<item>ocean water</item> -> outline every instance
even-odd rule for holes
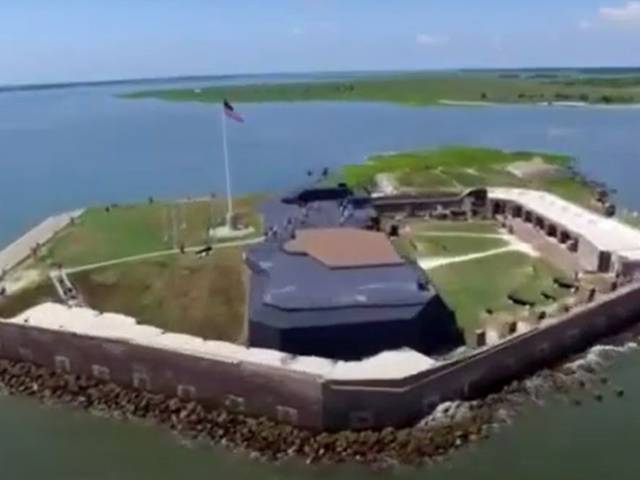
[[[264,465],[250,461],[246,457],[206,446],[188,445],[159,428],[94,417],[71,409],[46,407],[26,399],[0,397],[0,479],[193,479],[208,478],[261,479],[370,478],[445,479],[556,478],[565,480],[601,478],[636,479],[640,466],[633,439],[640,434],[640,381],[640,352],[623,356],[610,368],[611,386],[604,388],[605,401],[597,402],[584,392],[584,405],[577,408],[562,398],[548,397],[544,406],[532,405],[492,439],[457,452],[447,464],[417,470],[406,468],[380,474],[356,466],[310,467],[293,462],[282,466]],[[169,197],[224,191],[219,108],[211,105],[118,99],[114,95],[127,89],[121,86],[4,93],[0,95],[0,245],[6,244],[46,215],[84,205],[142,200],[148,196]],[[536,149],[573,154],[583,172],[616,188],[621,203],[640,210],[640,189],[635,188],[640,174],[640,109],[606,108],[585,109],[514,106],[484,108],[410,107],[387,104],[317,102],[294,104],[238,105],[248,123],[230,126],[229,145],[235,192],[272,191],[289,188],[305,180],[307,170],[362,161],[370,153],[434,147],[449,144],[473,144],[515,149]],[[625,388],[626,396],[615,398],[613,387]]]
[[[373,480],[379,478],[410,480],[485,480],[508,479],[529,480],[552,479],[573,480],[596,479],[636,480],[639,466],[635,439],[640,433],[640,416],[638,412],[640,384],[637,380],[640,358],[640,351],[623,355],[603,373],[610,379],[610,384],[596,387],[605,397],[602,401],[594,400],[593,391],[575,392],[568,398],[548,394],[542,404],[533,403],[525,408],[513,421],[487,440],[458,451],[446,463],[418,468],[403,467],[382,472],[373,472],[362,466],[308,466],[295,461],[278,466],[250,461],[246,456],[203,445],[187,444],[161,428],[100,418],[62,407],[46,407],[27,399],[0,397],[0,462],[3,479],[98,480],[122,480],[150,478],[168,480],[224,478],[259,480]],[[626,394],[620,399],[614,394],[621,387]],[[572,405],[575,398],[582,399],[582,406]]]
[[[142,200],[150,195],[169,197],[225,191],[221,141],[220,108],[216,105],[121,99],[114,95],[127,89],[121,86],[4,93],[0,95],[0,245],[6,244],[48,214],[89,204]],[[622,203],[640,209],[640,192],[635,186],[640,170],[640,109],[510,106],[486,108],[470,107],[412,107],[378,103],[310,103],[249,104],[237,106],[247,119],[244,125],[229,124],[229,148],[235,192],[272,191],[291,187],[305,181],[307,169],[335,168],[346,163],[360,162],[370,153],[434,147],[449,144],[474,144],[516,149],[535,149],[574,154],[584,172],[606,182],[619,190]]]

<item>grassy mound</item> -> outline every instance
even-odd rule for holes
[[[134,317],[141,323],[155,326],[168,331],[196,335],[204,338],[231,341],[240,341],[244,330],[244,316],[245,284],[242,251],[238,248],[224,248],[213,252],[210,257],[198,258],[194,254],[177,255],[95,269],[72,274],[70,278],[89,305],[99,311],[117,312]]]
[[[374,155],[361,164],[348,165],[343,168],[343,177],[346,182],[354,187],[367,187],[374,183],[377,174],[390,172],[396,174],[396,180],[401,181],[415,175],[428,175],[429,183],[428,187],[447,189],[456,184],[458,188],[481,186],[491,183],[503,184],[507,180],[517,184],[518,177],[506,171],[505,167],[514,162],[530,160],[535,157],[540,157],[547,163],[565,167],[571,165],[572,157],[534,152],[508,152],[496,149],[460,146],[448,146],[440,149],[400,153],[389,155]]]
[[[245,309],[246,281],[242,251],[239,247],[219,248],[208,257],[198,258],[193,254],[177,254],[97,268],[70,274],[69,278],[90,307],[99,311],[120,313],[134,317],[139,323],[155,326],[168,331],[189,334],[209,339],[242,342],[245,332]],[[24,289],[8,297],[0,299],[0,317],[12,317],[39,303],[59,301],[52,283],[47,279],[41,283]]]
[[[388,155],[374,155],[361,164],[343,166],[342,179],[354,188],[369,188],[375,185],[376,175],[387,174],[392,176],[400,189],[417,193],[426,192],[431,194],[439,192],[450,194],[476,187],[518,187],[545,190],[556,194],[570,201],[592,208],[596,189],[570,169],[573,159],[567,156],[543,153],[522,151],[510,152],[487,148],[452,146],[433,150],[406,152]],[[523,178],[511,172],[509,166],[519,162],[534,160],[556,167],[554,173]]]

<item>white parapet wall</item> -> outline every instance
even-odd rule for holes
[[[207,340],[193,336],[167,332],[155,327],[138,324],[134,318],[114,313],[100,313],[92,309],[80,307],[68,307],[54,303],[46,303],[34,307],[11,319],[0,319],[0,323],[24,325],[73,334],[124,342],[204,358],[227,362],[242,362],[284,369],[312,375],[327,380],[377,380],[406,378],[439,365],[437,361],[409,349],[385,352],[360,361],[338,361],[317,357],[295,356],[273,350],[246,347],[226,342]]]
[[[548,192],[536,190],[515,188],[489,188],[488,193],[490,199],[519,205],[527,210],[575,236],[580,238],[578,253],[581,265],[588,270],[597,270],[599,263],[599,253],[607,253],[612,255],[612,268],[628,266],[632,269],[640,269],[640,230],[625,224],[613,218],[607,218],[588,209],[570,202]]]
[[[83,209],[72,211],[49,217],[2,250],[0,252],[0,271],[9,271],[28,258],[31,253],[31,249],[37,245],[42,245],[49,241],[53,236],[65,227],[72,221],[83,213]]]
[[[344,362],[312,357],[298,357],[271,350],[248,348],[224,342],[208,341],[188,335],[169,333],[155,327],[140,325],[131,317],[50,303],[37,306],[11,319],[0,319],[0,356],[15,361],[32,362],[64,372],[79,373],[162,394],[182,396],[188,390],[187,397],[247,414],[265,416],[308,428],[331,429],[366,429],[405,425],[421,418],[440,402],[477,397],[539,367],[553,363],[604,336],[636,323],[640,317],[640,283],[624,286],[587,304],[577,306],[554,321],[545,321],[533,328],[459,358],[440,363],[410,350],[387,352],[357,362]]]

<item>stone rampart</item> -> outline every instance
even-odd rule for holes
[[[70,330],[71,321],[64,329],[55,322],[37,323],[33,318],[19,317],[9,320],[0,320],[0,358],[30,362],[52,369],[72,372],[168,395],[195,400],[206,406],[220,406],[250,415],[264,416],[308,428],[329,430],[378,428],[411,424],[430,412],[439,403],[447,400],[478,397],[512,380],[583,349],[601,337],[612,334],[640,320],[640,285],[634,283],[579,307],[559,318],[542,322],[538,327],[512,336],[498,344],[479,350],[467,357],[438,365],[412,352],[389,352],[361,362],[334,362],[306,357],[290,357],[274,351],[251,349],[214,342],[206,355],[198,351],[196,339],[189,343],[150,327],[136,326],[134,330],[101,328],[92,334],[87,326],[76,321],[76,332]],[[102,320],[94,313],[96,325],[109,325],[108,315]],[[385,365],[395,365],[395,373],[384,369]],[[153,335],[146,345],[143,337],[149,333]]]
[[[380,382],[352,381],[327,381],[324,386],[325,429],[342,428],[346,425],[359,428],[378,428],[389,424],[406,425],[428,414],[437,404],[448,400],[476,398],[482,396],[514,379],[551,364],[580,351],[604,336],[611,335],[640,320],[640,285],[634,284],[589,304],[581,306],[559,318],[543,322],[539,327],[516,335],[498,344],[479,351],[467,358],[416,374],[408,378]]]
[[[319,379],[310,374],[238,360],[230,360],[221,355],[220,358],[204,358],[179,352],[133,344],[120,340],[79,335],[64,331],[55,331],[28,325],[19,325],[0,322],[0,357],[8,360],[32,362],[52,369],[96,377],[129,387],[135,387],[167,395],[196,401],[206,406],[216,407],[222,406],[236,412],[275,418],[285,422],[311,428],[322,428],[321,390]]]

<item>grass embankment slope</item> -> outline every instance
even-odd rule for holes
[[[194,254],[174,255],[136,262],[120,264],[72,274],[71,279],[91,307],[101,311],[118,312],[134,317],[141,323],[156,326],[168,331],[190,334],[205,338],[236,342],[241,340],[244,328],[245,279],[241,248],[232,247],[214,251],[210,257],[198,258]]]
[[[397,74],[393,75],[330,81],[312,81],[293,83],[271,83],[172,89],[139,91],[124,95],[125,98],[155,98],[173,101],[192,101],[216,103],[228,98],[235,102],[339,101],[364,101],[391,102],[412,105],[428,105],[437,104],[444,100],[468,102],[517,103],[532,103],[570,101],[588,103],[640,103],[640,77],[637,82],[621,81],[616,77],[597,77],[590,82],[580,76],[569,74],[553,76],[549,74],[544,76],[523,73],[475,72],[453,72]]]
[[[534,258],[520,252],[506,252],[464,262],[454,263],[429,270],[428,274],[447,303],[454,309],[459,325],[469,331],[479,327],[483,314],[489,310],[495,313],[522,313],[524,309],[511,301],[509,297],[513,296],[533,304],[537,307],[548,305],[552,302],[545,294],[559,299],[569,294],[555,285],[553,279],[564,274],[542,259]]]
[[[449,306],[455,311],[458,323],[469,334],[483,323],[501,322],[516,315],[526,313],[524,307],[513,301],[515,299],[538,308],[546,307],[569,294],[567,290],[558,287],[554,279],[567,280],[567,274],[544,260],[513,249],[509,250],[510,244],[505,233],[495,221],[462,221],[412,220],[410,235],[402,237],[406,255],[419,260],[426,260],[425,267],[428,275]],[[460,261],[460,257],[477,254],[485,256]],[[434,261],[443,263],[432,267],[426,266]],[[412,245],[414,249],[410,254],[408,245]],[[491,311],[494,315],[487,315],[487,311]]]
[[[134,317],[140,323],[155,326],[168,331],[189,334],[209,339],[239,342],[243,340],[246,290],[241,249],[236,246],[217,250],[209,257],[199,258],[192,254],[174,254],[151,259],[112,265],[70,274],[70,279],[90,307],[99,311],[120,313]],[[60,301],[49,278],[44,278],[42,282],[0,300],[0,317],[10,318],[37,304]]]
[[[355,188],[371,187],[375,182],[377,174],[390,174],[400,187],[408,190],[449,193],[458,192],[474,187],[519,187],[546,190],[574,202],[591,207],[596,189],[571,169],[572,159],[567,156],[533,152],[507,152],[495,149],[452,146],[434,150],[408,152],[386,155],[374,155],[361,164],[347,165],[342,170],[342,179]],[[541,170],[539,174],[533,173],[522,176],[515,175],[509,168],[522,162],[534,162],[538,165],[555,167]]]
[[[9,296],[0,299],[0,318],[11,318],[40,303],[53,302],[58,302],[58,296],[52,283],[47,280],[38,284],[21,290]]]

